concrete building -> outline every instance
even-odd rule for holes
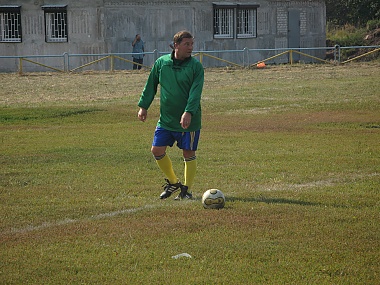
[[[132,53],[131,43],[138,32],[145,43],[145,51],[152,53],[145,56],[144,65],[151,65],[157,56],[157,51],[164,53],[170,51],[169,44],[174,34],[181,29],[189,30],[195,37],[194,51],[210,51],[254,49],[266,49],[310,47],[325,47],[325,28],[326,16],[324,0],[293,1],[289,0],[241,0],[237,1],[183,0],[80,0],[0,0],[0,56],[50,55],[75,54],[93,54]],[[0,58],[0,71],[17,71],[18,60],[14,58]],[[38,58],[38,62],[58,67],[62,65],[61,58],[49,57]],[[99,57],[70,57],[70,66],[77,66]],[[232,53],[227,55],[228,61],[241,62],[242,53]],[[250,61],[261,60],[263,55],[259,52],[252,55]],[[131,64],[122,61],[117,64],[119,68],[130,68]],[[38,66],[26,63],[26,67],[31,71],[42,69]],[[315,56],[324,56],[317,50],[310,53]],[[205,65],[217,65],[217,61],[208,61]],[[131,60],[130,54],[124,57]]]

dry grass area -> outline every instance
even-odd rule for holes
[[[10,74],[0,73],[0,79],[2,86],[0,93],[0,106],[23,105],[29,106],[62,102],[93,102],[120,99],[127,97],[137,98],[141,92],[149,73],[146,69],[137,72],[129,71],[123,71],[111,73],[107,72],[90,72],[69,74],[53,73],[28,73],[21,76],[15,73]],[[285,92],[291,89],[297,90],[306,87],[310,84],[315,85],[321,85],[323,80],[336,81],[339,88],[343,87],[343,91],[349,89],[352,82],[347,79],[355,77],[363,78],[367,77],[372,78],[377,74],[380,67],[380,63],[368,63],[339,66],[329,65],[298,65],[268,66],[265,70],[247,69],[206,69],[205,91],[204,100],[218,100],[219,98],[210,98],[207,93],[230,88],[236,89],[236,82],[239,82],[239,91],[247,92],[245,88],[252,92],[255,98],[261,98],[265,93],[265,98],[269,101],[268,92],[275,98],[278,92]],[[275,81],[282,82],[289,80],[289,85],[277,85]],[[342,86],[338,83],[343,80],[347,80],[347,86]],[[265,111],[258,108],[258,112]],[[332,84],[329,88],[335,88]],[[326,89],[326,96],[329,91]]]
[[[32,73],[21,76],[17,74],[0,74],[0,80],[2,83],[2,89],[0,92],[0,104],[8,106],[11,105],[26,105],[31,106],[44,104],[85,102],[89,103],[103,101],[119,99],[128,96],[138,96],[148,76],[148,72],[116,72],[112,74],[108,73],[96,72],[73,74],[47,73]]]

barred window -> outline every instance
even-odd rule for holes
[[[257,7],[246,7],[238,6],[237,13],[237,38],[250,38],[255,37],[257,36],[256,32],[257,30],[256,26],[257,20]]]
[[[233,7],[223,8],[214,5],[214,37],[217,38],[233,38],[234,23],[233,19],[234,11]]]
[[[21,6],[0,6],[0,42],[21,42],[22,38],[21,27]]]
[[[67,14],[67,5],[46,5],[41,7],[45,13],[45,38],[46,42],[67,42],[68,40]]]
[[[236,31],[236,38],[250,38],[257,37],[257,8],[260,6],[256,4],[248,4],[216,2],[217,3],[213,3],[214,23],[214,38],[235,38],[234,31]]]

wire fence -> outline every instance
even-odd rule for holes
[[[337,45],[333,47],[304,48],[288,49],[290,48],[276,49],[253,49],[245,48],[241,50],[193,51],[193,56],[198,58],[205,68],[210,67],[224,67],[229,66],[241,68],[246,68],[257,67],[259,63],[272,64],[317,63],[332,64],[343,64],[357,60],[372,60],[379,57],[380,46],[356,46],[342,47]],[[61,72],[96,71],[102,70],[105,71],[126,70],[131,69],[133,64],[132,53],[90,54],[76,54],[64,53],[60,55],[40,55],[18,56],[0,56],[0,72],[17,72],[21,74],[28,72],[52,71]],[[156,50],[143,53],[145,64],[141,64],[142,67],[150,69],[155,60],[162,55],[169,53]],[[355,56],[350,56],[350,54],[355,54]]]

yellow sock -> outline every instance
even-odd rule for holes
[[[196,173],[197,165],[196,156],[194,156],[190,158],[184,160],[185,164],[185,168],[184,175],[185,178],[184,185],[188,186],[189,190],[193,184]]]
[[[174,184],[178,182],[178,179],[174,172],[172,165],[172,161],[171,160],[167,154],[162,155],[164,156],[159,157],[155,157],[157,163],[159,167],[168,179],[170,184]]]

